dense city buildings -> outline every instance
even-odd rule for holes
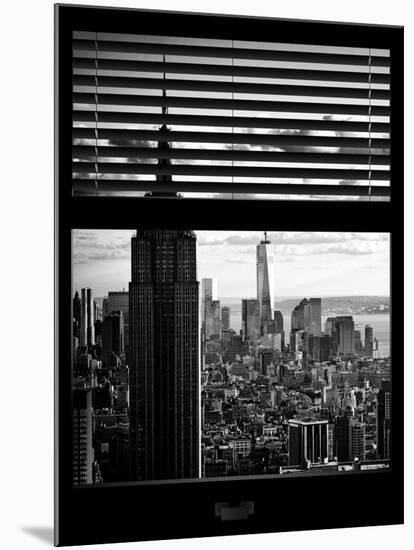
[[[128,291],[107,290],[103,300],[94,296],[93,288],[83,288],[73,296],[73,484],[86,483],[270,474],[285,475],[318,471],[340,472],[389,467],[391,453],[391,359],[381,348],[381,342],[374,325],[356,317],[348,307],[327,309],[321,297],[298,297],[290,300],[288,309],[280,302],[274,310],[271,269],[272,244],[267,235],[252,247],[253,288],[258,294],[242,296],[230,302],[218,293],[220,281],[212,278],[197,278],[197,237],[193,231],[139,230],[131,240],[131,280]]]
[[[199,355],[198,350],[199,328],[199,285],[196,275],[196,235],[191,231],[157,230],[138,231],[132,239],[132,270],[129,290],[130,338],[129,346],[130,392],[130,404],[129,413],[133,476],[137,480],[188,478],[199,476]]]

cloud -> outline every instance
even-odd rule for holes
[[[250,263],[249,261],[245,259],[239,258],[235,257],[237,258],[226,258],[226,260],[224,260],[228,263],[235,264],[243,264]]]
[[[330,232],[301,232],[299,233],[282,232],[278,233],[269,233],[269,239],[273,241],[275,245],[284,244],[317,244],[340,243],[347,241],[359,241],[382,242],[389,240],[388,234],[382,233],[362,233],[340,232],[328,233]]]
[[[119,236],[114,238],[107,242],[98,238],[99,232],[81,232],[83,233],[74,232],[74,248],[87,248],[95,250],[100,250],[115,251],[125,249],[129,249],[131,241],[130,236]]]
[[[323,255],[366,255],[373,254],[378,251],[378,245],[374,242],[355,241],[353,242],[340,242],[332,244],[327,243],[314,245],[306,244],[283,245],[277,249],[277,261],[280,261],[284,257],[299,257]]]
[[[337,232],[333,233],[325,232],[268,232],[268,238],[274,246],[291,245],[302,245],[307,244],[311,245],[360,241],[376,242],[380,243],[389,241],[389,236],[385,233],[365,233]],[[263,233],[254,233],[245,235],[238,233],[221,238],[216,238],[200,237],[198,244],[202,246],[221,246],[225,245],[240,246],[250,246],[257,245],[263,237]]]
[[[129,250],[123,249],[118,249],[118,250],[95,252],[88,253],[82,252],[78,253],[74,252],[73,259],[74,264],[83,264],[88,263],[94,261],[99,261],[106,260],[104,261],[121,260],[125,260],[130,258]]]

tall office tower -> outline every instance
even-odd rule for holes
[[[276,334],[279,334],[283,332],[284,330],[284,322],[282,313],[278,310],[275,310],[274,312],[274,316],[275,324]]]
[[[112,291],[108,292],[107,312],[103,314],[106,315],[105,316],[114,312],[123,311],[124,333],[124,344],[126,349],[129,344],[129,295],[128,291],[122,291]]]
[[[327,335],[315,336],[309,334],[307,341],[307,347],[308,357],[313,360],[319,362],[323,362],[328,361],[331,354],[331,337]]]
[[[325,322],[324,331],[324,333],[330,336],[332,336],[334,331],[336,319],[336,317],[328,317]]]
[[[357,458],[362,461],[364,461],[366,457],[366,452],[365,448],[366,442],[365,427],[365,423],[361,422],[356,418],[350,418],[349,423],[349,460],[353,460]]]
[[[260,335],[260,312],[259,301],[255,299],[242,299],[242,335],[244,340],[249,340],[254,341],[258,339]]]
[[[340,316],[336,317],[334,329],[335,335],[334,335],[336,347],[336,352],[341,355],[350,355],[354,354],[355,350],[354,334],[355,330],[354,323],[352,316]]]
[[[302,350],[303,338],[304,334],[303,330],[292,330],[290,333],[290,338],[289,342],[290,346],[290,353],[295,354],[300,351]]]
[[[220,300],[212,300],[206,299],[204,307],[205,312],[204,323],[204,335],[206,339],[220,339],[221,335],[221,322],[220,313],[221,315]]]
[[[130,338],[129,355],[130,377],[130,425],[133,471],[135,479],[167,479],[199,477],[199,353],[198,349],[199,327],[199,291],[196,273],[196,237],[193,231],[175,230],[140,230],[132,240],[132,279],[129,286],[129,312]]]
[[[270,366],[273,361],[274,354],[273,350],[269,349],[260,349],[258,352],[260,368],[260,371],[262,375],[266,376],[267,372],[267,367]]]
[[[230,329],[230,308],[227,306],[223,306],[221,310],[221,326],[222,330],[226,330]]]
[[[80,338],[81,315],[81,299],[80,299],[78,291],[76,291],[73,300],[73,313],[72,311],[73,317],[73,337]]]
[[[373,329],[371,325],[365,325],[365,355],[368,357],[372,358],[373,356]]]
[[[73,484],[90,483],[94,482],[94,450],[92,444],[93,429],[92,420],[92,390],[90,389],[73,389],[73,451],[72,458]]]
[[[83,288],[81,291],[81,315],[80,338],[80,344],[83,346],[90,346],[95,344],[94,325],[94,309],[95,309],[93,297],[93,292],[91,288]]]
[[[124,325],[123,312],[121,309],[120,311],[111,313],[104,318],[102,329],[102,353],[107,365],[110,365],[112,354],[119,356],[124,353]]]
[[[362,356],[363,354],[363,346],[361,336],[361,331],[359,330],[355,330],[354,333],[355,348],[355,352],[358,356]]]
[[[373,359],[377,359],[379,356],[379,343],[376,337],[374,337],[373,342]]]
[[[305,298],[293,309],[291,317],[291,330],[308,330],[309,322],[309,301]]]
[[[210,304],[217,301],[217,280],[212,278],[203,278],[201,282],[201,326],[204,338],[205,339],[207,338],[206,333],[206,324],[208,323],[212,325],[211,315],[214,315],[216,305],[213,309]]]
[[[321,298],[310,298],[309,303],[309,334],[316,336],[321,336]]]
[[[109,311],[109,304],[108,297],[104,297],[102,301],[102,312],[103,318],[108,315]]]
[[[103,320],[102,313],[102,308],[101,308],[96,300],[93,301],[94,311],[94,322],[96,322],[98,320],[102,321]]]
[[[206,301],[210,301],[217,300],[217,280],[212,278],[203,278],[201,282],[201,318],[203,323],[205,316],[205,305]]]
[[[272,314],[274,305],[274,293],[273,289],[274,283],[273,258],[273,248],[265,232],[265,238],[257,245],[256,254],[257,282],[257,298],[259,302],[260,320],[260,328],[261,334],[266,334],[271,331],[269,330],[272,318]]]
[[[328,456],[328,420],[315,420],[312,418],[299,419],[288,420],[289,466],[298,466],[305,467],[309,464],[322,464],[327,462]]]
[[[334,454],[339,462],[344,462],[349,460],[349,414],[345,413],[344,414],[335,418],[334,431]]]
[[[377,400],[377,455],[379,459],[389,459],[391,456],[391,385],[390,381],[382,380],[382,387],[378,393]]]

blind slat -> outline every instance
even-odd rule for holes
[[[128,113],[99,111],[96,115],[94,111],[73,111],[73,122],[96,122],[96,116],[99,123],[130,124],[175,125],[219,127],[264,128],[294,129],[328,131],[355,132],[369,132],[369,122],[357,122],[346,120],[309,120],[297,118],[250,117],[201,115],[181,115],[149,113]],[[390,131],[390,123],[371,122],[371,132],[386,133]]]
[[[207,46],[191,46],[172,44],[156,44],[133,42],[122,42],[98,40],[97,47],[100,52],[114,52],[128,54],[147,54],[194,57],[234,59],[278,61],[353,66],[368,66],[370,61],[372,67],[388,67],[389,59],[383,56],[355,55],[292,51],[238,48],[227,48]],[[79,40],[75,39],[72,44],[76,55],[76,50],[95,51],[95,40]]]
[[[137,107],[141,106],[194,109],[232,110],[247,111],[262,111],[292,113],[316,113],[330,115],[340,114],[368,116],[368,106],[351,104],[346,105],[331,103],[312,103],[281,101],[241,100],[224,99],[168,97],[156,96],[112,94],[102,94],[98,93],[96,98],[99,105],[121,106]],[[95,94],[89,93],[80,93],[74,92],[72,98],[74,103],[91,105],[95,104]],[[373,105],[371,109],[371,116],[390,116],[390,107]]]
[[[390,95],[388,90],[381,90],[364,88],[308,86],[271,84],[256,84],[236,82],[213,82],[197,80],[185,80],[121,77],[98,76],[96,81],[94,76],[74,75],[73,80],[73,86],[95,87],[96,83],[100,93],[105,93],[105,88],[121,88],[167,90],[177,90],[203,92],[214,92],[248,94],[258,94],[292,96],[303,96],[363,99],[367,100],[370,94],[372,100],[388,100]]]
[[[368,148],[370,142],[372,148],[387,148],[390,144],[390,139],[373,139],[354,137],[331,137],[285,134],[280,135],[239,133],[192,132],[182,131],[163,131],[139,130],[101,129],[99,133],[99,139],[106,140],[123,140],[167,142],[181,142],[245,144],[276,146],[304,146],[327,147]],[[73,138],[96,140],[95,129],[84,128],[73,128]]]
[[[306,68],[276,68],[229,65],[198,64],[194,63],[164,62],[104,59],[99,58],[98,63],[99,70],[113,71],[174,73],[185,74],[237,77],[283,79],[290,80],[305,80],[333,82],[368,83],[369,72],[320,70],[316,70],[312,67]],[[74,74],[81,69],[95,71],[95,57],[91,58],[75,58],[73,62]],[[390,75],[386,73],[374,73],[370,74],[371,84],[390,84]]]
[[[284,168],[237,166],[209,166],[174,164],[170,165],[159,165],[127,162],[129,163],[85,163],[73,162],[73,169],[74,173],[91,174],[97,173],[114,174],[144,174],[167,175],[187,175],[217,177],[260,177],[289,178],[340,179],[347,178],[351,173],[354,180],[368,180],[370,176],[377,181],[388,181],[390,176],[389,170],[376,170],[373,176],[369,170],[346,170],[325,168],[321,169],[313,168]]]
[[[195,181],[166,183],[150,181],[122,180],[98,180],[99,186],[97,190],[94,180],[74,179],[73,183],[75,190],[80,193],[91,194],[102,192],[116,192],[120,193],[138,191],[183,192],[222,193],[241,193],[240,184],[228,182],[199,182]],[[276,184],[244,183],[243,188],[244,192],[251,194],[289,194],[302,195],[363,196],[390,197],[389,187],[375,186],[367,187],[351,185],[284,184]]]
[[[90,163],[96,152],[98,157],[126,158],[131,161],[135,159],[151,159],[155,158],[162,159],[211,160],[275,162],[298,163],[331,164],[357,164],[368,165],[370,158],[368,153],[362,154],[346,154],[302,152],[302,153],[279,151],[213,150],[199,149],[179,149],[169,148],[160,150],[148,147],[130,147],[100,146],[96,148],[92,146],[73,146],[73,157]],[[379,155],[371,156],[371,165],[389,165],[390,159],[389,155]]]
[[[389,49],[270,42],[220,39],[74,31],[72,49],[72,177],[73,193],[81,195],[121,195],[125,193],[203,193],[209,196],[254,194],[314,197],[364,197],[388,200],[390,196],[391,128],[391,73]]]

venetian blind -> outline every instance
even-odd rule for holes
[[[73,113],[72,183],[74,195],[147,196],[166,196],[228,198],[327,199],[390,200],[390,50],[282,43],[75,31],[73,35]]]

